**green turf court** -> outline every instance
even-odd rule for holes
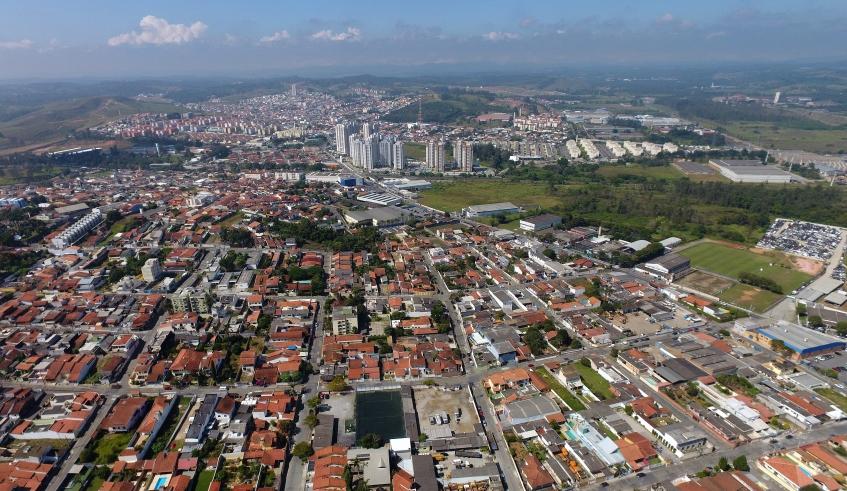
[[[715,243],[707,242],[679,251],[682,255],[688,257],[691,261],[691,266],[737,279],[739,273],[746,272],[772,279],[782,287],[784,292],[788,293],[813,277],[809,274],[775,265],[770,265],[776,261],[767,256]]]
[[[402,404],[401,392],[397,390],[361,392],[356,394],[355,406],[356,420],[356,435],[357,441],[371,433],[379,434],[386,442],[391,439],[406,437],[405,425]]]

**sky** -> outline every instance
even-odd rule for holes
[[[836,63],[847,60],[847,0],[720,0],[702,1],[628,0],[420,1],[287,1],[147,0],[143,2],[70,0],[0,1],[0,79],[117,78],[126,77],[307,75],[314,72],[344,74],[368,73],[378,68],[382,73],[437,70],[441,67],[505,70],[510,67],[541,66],[629,65],[807,61]]]

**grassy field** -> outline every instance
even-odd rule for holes
[[[836,390],[831,388],[819,388],[814,391],[831,401],[838,407],[843,411],[847,411],[847,397]]]
[[[242,220],[244,218],[244,214],[239,211],[230,217],[223,220],[218,223],[222,228],[228,228]]]
[[[134,434],[133,432],[128,432],[124,433],[109,433],[98,439],[92,440],[89,446],[92,450],[91,457],[86,463],[91,463],[103,465],[109,465],[113,464],[123,450],[124,450]],[[79,459],[82,461],[87,452],[83,451]]]
[[[418,143],[405,143],[404,147],[404,151],[405,157],[412,160],[421,161],[425,161],[426,151],[425,145]]]
[[[194,491],[208,491],[209,488],[215,473],[213,470],[203,470],[199,475],[197,480],[197,484]]]
[[[181,112],[180,108],[169,104],[142,102],[122,97],[92,97],[83,99],[65,101],[48,105],[42,109],[4,123],[0,124],[0,132],[5,137],[0,139],[0,148],[17,147],[39,142],[62,141],[71,132],[84,129],[129,115],[141,113],[156,113]]]
[[[735,122],[726,126],[728,133],[752,142],[764,148],[787,148],[825,153],[836,153],[840,150],[847,152],[847,128],[822,124],[820,129],[791,128],[793,122],[777,123],[753,122]]]
[[[781,298],[782,295],[759,289],[752,286],[738,283],[717,296],[723,301],[737,305],[741,307],[750,309],[760,313]]]
[[[691,259],[691,266],[735,278],[742,272],[748,272],[771,279],[782,286],[784,292],[789,292],[810,279],[811,275],[795,270],[770,264],[776,260],[767,256],[714,243],[706,242],[681,251],[681,254]]]
[[[614,165],[612,166],[602,166],[597,170],[597,174],[612,178],[622,175],[628,175],[649,177],[659,179],[678,179],[686,176],[681,171],[671,166],[643,167],[639,165],[622,166],[620,165]]]
[[[551,387],[551,388],[572,410],[577,411],[585,410],[586,408],[582,402],[559,382],[552,375],[547,369],[542,367],[535,370],[535,373],[547,384]]]
[[[427,206],[449,212],[458,211],[468,206],[509,201],[516,205],[539,205],[544,208],[553,206],[559,203],[558,198],[546,195],[547,188],[546,184],[536,183],[515,183],[497,180],[475,180],[469,179],[450,182],[433,182],[432,189],[421,191],[422,198],[418,201]]]
[[[590,367],[587,367],[578,362],[572,364],[577,370],[579,372],[583,382],[592,393],[602,400],[614,398],[614,394],[611,393],[610,388],[610,383],[606,380]]]

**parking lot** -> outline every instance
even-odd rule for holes
[[[436,470],[438,478],[447,478],[452,476],[452,472],[457,469],[469,467],[476,468],[485,465],[485,463],[493,461],[493,456],[489,456],[483,453],[481,458],[463,457],[457,457],[453,451],[447,452],[434,453],[434,456],[441,456],[444,460],[438,461],[440,457],[436,457]]]
[[[763,236],[758,243],[758,247],[778,250],[784,252],[808,257],[821,260],[829,260],[841,240],[842,231],[840,228],[792,220],[777,219]]]
[[[337,393],[332,394],[330,398],[322,401],[321,410],[321,414],[329,414],[338,419],[338,433],[342,435],[345,431],[344,427],[347,420],[354,418],[355,404],[355,392],[351,392],[345,395]]]
[[[421,432],[425,433],[429,430],[435,430],[448,428],[456,434],[461,433],[472,433],[474,424],[478,422],[475,409],[470,400],[470,394],[465,386],[456,391],[444,391],[440,386],[428,389],[418,389],[414,391],[415,404]],[[446,424],[432,424],[430,418],[437,413],[440,414],[446,413],[450,421]],[[455,414],[455,408],[460,408],[461,414],[457,421]]]
[[[654,334],[658,331],[664,329],[664,323],[672,328],[677,329],[687,329],[690,322],[684,318],[690,312],[676,305],[676,311],[673,319],[660,322],[650,322],[650,317],[641,312],[626,314],[627,321],[625,325],[620,322],[620,316],[616,316],[615,324],[631,330],[633,335],[637,336]]]
[[[839,352],[839,354],[832,353],[825,356],[821,359],[817,357],[807,360],[813,368],[827,369],[836,370],[838,373],[838,381],[832,380],[832,384],[847,382],[847,356]]]

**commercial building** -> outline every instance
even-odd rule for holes
[[[335,126],[336,138],[336,151],[343,154],[349,154],[349,138],[354,132],[354,126],[350,123],[340,123]]]
[[[786,347],[794,352],[791,357],[795,359],[804,359],[845,349],[845,342],[834,337],[784,321],[780,321],[776,326],[760,329],[756,333],[746,332],[748,339],[752,339],[762,344],[769,345],[773,341],[782,341]]]
[[[383,207],[362,211],[350,211],[345,214],[345,218],[351,226],[369,226],[382,227],[395,225],[404,222],[405,213],[392,207]]]
[[[471,206],[462,210],[463,214],[468,218],[485,217],[501,214],[510,214],[519,212],[519,207],[509,202],[504,202],[498,203]]]
[[[146,282],[151,283],[158,280],[161,276],[162,272],[158,258],[149,258],[141,268],[142,276]]]
[[[679,254],[674,253],[670,253],[648,261],[636,267],[639,270],[656,276],[660,276],[666,278],[671,278],[675,275],[689,269],[690,267],[690,259]]]
[[[332,328],[334,336],[341,335],[358,333],[359,326],[358,317],[354,308],[349,306],[347,307],[335,308],[332,312]]]
[[[379,193],[366,193],[356,196],[358,201],[375,204],[381,206],[388,206],[400,204],[403,201],[398,197],[387,194]]]
[[[443,173],[445,165],[446,155],[445,145],[443,141],[429,140],[426,147],[426,164],[432,172],[439,173]]]
[[[508,417],[509,422],[514,425],[542,419],[557,414],[561,414],[561,410],[556,402],[546,396],[542,395],[537,397],[511,402],[503,405],[504,414]]]
[[[760,183],[788,183],[799,178],[787,172],[775,167],[764,165],[755,160],[726,160],[717,159],[709,161],[710,165],[726,177],[735,182]]]
[[[305,175],[305,180],[308,182],[336,183],[338,183],[340,178],[340,173],[326,172],[313,172]]]
[[[408,192],[431,189],[432,185],[429,181],[421,180],[399,179],[386,179],[384,182],[385,186],[398,191],[410,191]],[[397,142],[401,144],[403,142]]]
[[[195,196],[187,199],[186,201],[188,206],[195,207],[202,207],[207,206],[217,200],[217,196],[209,192],[204,191],[199,193]]]
[[[533,232],[546,229],[554,226],[562,222],[562,218],[559,216],[551,214],[545,214],[520,220],[520,229],[528,231],[533,231]]]

